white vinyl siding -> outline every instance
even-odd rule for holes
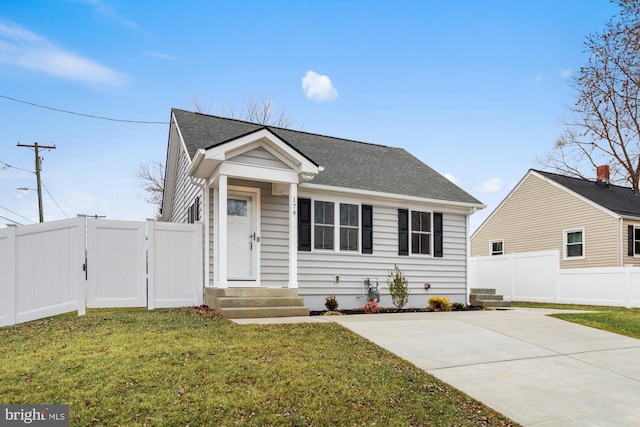
[[[532,252],[555,249],[560,252],[560,268],[574,268],[616,266],[620,265],[621,249],[626,255],[626,242],[620,242],[620,221],[597,207],[577,197],[536,175],[530,173],[493,214],[489,222],[485,223],[471,238],[471,256],[490,256],[490,241],[503,239],[510,253]],[[587,238],[584,259],[563,260],[563,231],[571,228],[584,228]]]
[[[190,162],[186,152],[181,149],[178,161],[178,173],[177,173],[173,208],[170,217],[171,222],[187,223],[189,219],[189,209],[194,203],[196,197],[200,197],[199,210],[197,214],[197,218],[203,218],[203,205],[202,201],[204,200],[202,188],[193,184],[187,175],[187,171],[190,166]]]

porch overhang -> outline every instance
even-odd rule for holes
[[[297,183],[309,181],[324,169],[293,148],[266,128],[257,131],[206,149],[199,149],[194,156],[187,175],[197,178],[211,180],[220,175],[254,180],[269,181],[279,183]],[[258,148],[263,149],[280,162],[279,167],[237,161],[242,155]]]

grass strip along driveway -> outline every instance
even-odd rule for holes
[[[629,309],[621,307],[594,306],[588,305],[549,304],[544,303],[514,302],[513,306],[537,308],[570,309],[588,311],[584,313],[565,313],[551,314],[552,317],[619,334],[634,338],[640,339],[640,309]]]
[[[0,404],[70,404],[70,425],[245,425],[346,426],[351,425],[454,426],[517,425],[512,421],[385,350],[334,323],[318,323],[275,325],[239,325],[215,317],[206,310],[172,310],[115,309],[111,310],[91,310],[83,317],[65,315],[0,329]]]

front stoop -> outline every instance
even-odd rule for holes
[[[511,301],[504,301],[502,295],[497,295],[495,289],[485,288],[470,288],[470,294],[469,301],[471,306],[480,306],[486,308],[511,308]]]
[[[310,316],[310,310],[304,306],[303,298],[298,296],[298,289],[284,288],[222,288],[208,287],[205,291],[205,304],[212,308],[225,318],[230,319],[306,316]]]

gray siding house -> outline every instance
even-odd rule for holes
[[[409,307],[425,307],[431,296],[447,296],[453,302],[466,302],[470,214],[486,206],[403,149],[355,141],[173,109],[171,116],[161,220],[176,222],[202,221],[207,229],[205,273],[207,290],[237,288],[293,288],[311,310],[322,310],[327,296],[335,294],[341,308],[362,307],[367,301],[366,279],[380,284],[381,306],[392,306],[386,282],[387,275],[395,263],[404,272],[410,286]]]

